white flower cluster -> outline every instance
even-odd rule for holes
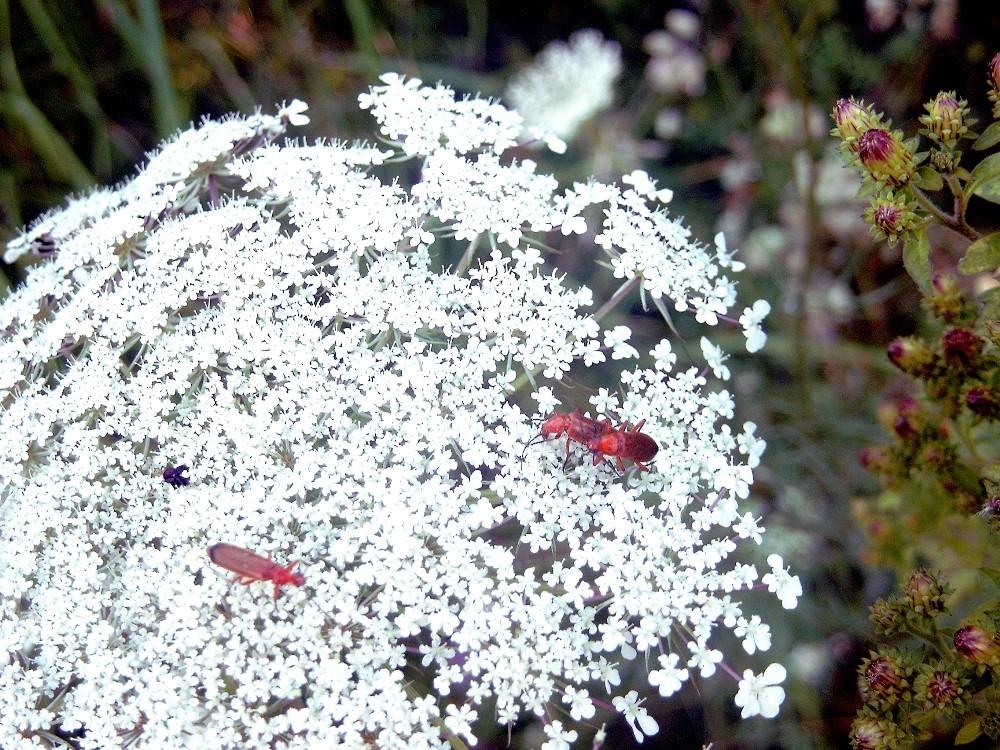
[[[518,73],[509,83],[505,97],[512,107],[523,117],[526,128],[535,127],[567,140],[573,137],[583,123],[609,106],[614,100],[614,85],[622,69],[620,49],[616,43],[605,40],[599,31],[587,29],[574,33],[567,42],[552,42],[543,49],[531,65]]]
[[[586,311],[592,295],[547,272],[520,234],[554,229],[587,232],[582,210],[600,200],[608,207],[599,234],[628,278],[654,270],[649,293],[668,295],[678,305],[723,314],[732,288],[682,226],[647,205],[635,190],[592,184],[564,192],[528,165],[499,160],[517,118],[501,108],[389,75],[362,100],[403,151],[425,159],[424,179],[410,191],[371,174],[395,152],[360,145],[272,143],[288,124],[306,121],[300,101],[278,113],[202,124],[166,145],[132,181],[95,193],[41,220],[7,248],[7,261],[25,253],[46,257],[0,308],[0,654],[0,747],[17,750],[68,737],[85,748],[444,748],[457,738],[474,745],[484,702],[501,724],[555,710],[563,718],[546,722],[547,748],[567,747],[597,711],[593,695],[604,691],[640,737],[658,728],[633,691],[619,690],[621,666],[636,658],[659,659],[648,679],[665,695],[678,690],[692,666],[708,676],[722,658],[714,634],[718,627],[736,632],[750,655],[771,645],[768,627],[743,611],[741,592],[767,586],[791,607],[801,589],[777,559],[763,580],[753,566],[728,561],[740,537],[761,541],[761,527],[738,509],[764,445],[750,425],[732,435],[733,400],[692,369],[674,372],[675,357],[665,340],[652,351],[653,364],[621,375],[622,396],[602,391],[591,407],[642,427],[661,446],[650,471],[621,474],[578,446],[567,463],[564,440],[534,445],[540,416],[522,410],[521,384],[605,362],[607,355],[635,356],[626,329],[604,330]],[[218,541],[274,557],[245,570],[265,582],[239,586],[205,554]],[[748,669],[738,695],[745,716],[778,710],[777,668],[757,677]],[[486,232],[506,243],[452,268],[438,254],[451,235],[475,239]],[[293,559],[302,575],[272,597],[270,577]],[[546,412],[558,404],[551,388],[538,385],[533,395]]]

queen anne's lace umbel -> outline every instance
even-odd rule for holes
[[[0,654],[0,747],[17,750],[58,734],[86,747],[196,748],[447,747],[450,736],[474,745],[479,708],[488,700],[503,724],[530,712],[544,718],[549,746],[564,747],[595,719],[594,691],[623,714],[639,737],[658,728],[634,692],[621,685],[621,666],[646,659],[651,681],[667,696],[695,670],[711,675],[722,656],[713,646],[716,627],[734,630],[751,653],[770,646],[768,625],[744,615],[741,594],[759,581],[756,568],[728,562],[739,538],[762,539],[756,520],[738,511],[763,446],[750,424],[738,437],[729,430],[733,402],[694,369],[678,372],[666,341],[654,348],[651,365],[624,373],[624,399],[602,389],[589,408],[636,422],[662,446],[651,471],[622,477],[580,449],[564,467],[563,442],[526,447],[539,428],[514,395],[525,372],[559,379],[572,365],[600,367],[609,346],[617,357],[636,356],[623,326],[605,332],[587,312],[592,295],[547,272],[522,234],[551,230],[598,233],[618,277],[649,279],[649,292],[713,322],[735,299],[715,252],[690,241],[686,229],[646,201],[656,187],[637,173],[630,189],[591,183],[560,194],[554,180],[529,163],[498,159],[519,128],[517,115],[494,102],[456,99],[449,90],[391,76],[362,99],[397,146],[274,144],[287,126],[305,120],[299,101],[268,115],[204,123],[169,142],[127,184],[74,200],[7,246],[7,261],[25,253],[48,256],[0,307]],[[207,560],[206,547],[220,540],[301,564],[306,582],[273,599],[266,584],[235,586]],[[775,668],[756,678],[749,669],[739,694],[743,713],[773,715],[782,699]],[[411,191],[364,171],[401,151],[425,159],[423,179]],[[497,241],[481,258],[443,269],[435,254],[445,234]],[[765,583],[790,607],[801,590],[778,559]],[[588,229],[583,210],[603,201],[603,225]],[[551,388],[535,388],[540,414],[557,406]]]

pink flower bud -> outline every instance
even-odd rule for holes
[[[871,128],[861,135],[858,142],[858,154],[862,163],[873,179],[877,181],[893,187],[898,187],[908,183],[914,172],[913,157],[908,148],[904,145],[899,137],[882,128]]]

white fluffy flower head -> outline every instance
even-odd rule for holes
[[[0,647],[14,657],[2,666],[0,744],[6,750],[34,747],[55,729],[85,732],[87,748],[447,747],[449,737],[473,745],[485,702],[501,723],[565,712],[546,726],[547,748],[566,748],[603,690],[640,738],[658,731],[635,691],[620,696],[623,669],[661,648],[664,655],[649,680],[666,695],[688,680],[687,664],[708,676],[722,657],[713,633],[736,627],[756,651],[769,644],[767,626],[743,612],[759,573],[729,559],[741,535],[758,541],[764,530],[739,510],[764,442],[728,427],[734,406],[695,366],[679,372],[669,343],[649,351],[624,326],[605,329],[593,316],[592,294],[545,269],[544,258],[524,239],[541,233],[596,233],[619,278],[712,322],[735,303],[735,286],[687,230],[650,199],[667,196],[638,174],[628,188],[593,182],[564,190],[533,165],[501,158],[520,128],[519,116],[493,103],[390,75],[362,98],[392,147],[276,143],[287,127],[305,121],[305,105],[206,123],[168,142],[130,182],[74,201],[40,220],[8,246],[6,257],[41,256],[22,286],[0,304]],[[586,443],[565,434],[544,445],[539,421],[580,407],[576,437],[616,437],[628,422],[660,447],[648,471],[621,471]],[[591,401],[606,417],[586,417],[587,399],[560,406],[561,378],[620,356],[632,367]],[[370,172],[401,154],[422,158],[422,180],[408,188]],[[762,581],[788,606],[802,592],[779,559]],[[772,681],[740,688],[761,714],[778,703]],[[205,549],[221,541],[259,557],[229,551],[211,563]],[[648,443],[632,434],[611,457]]]
[[[606,41],[598,31],[590,29],[576,32],[567,42],[552,42],[541,51],[532,65],[516,75],[509,84],[505,98],[524,119],[526,127],[534,126],[542,131],[552,133],[562,139],[570,140],[584,122],[610,105],[614,97],[614,85],[621,71],[620,49],[616,43]]]

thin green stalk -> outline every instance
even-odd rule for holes
[[[950,215],[939,208],[932,202],[922,190],[911,184],[911,191],[916,202],[930,215],[942,225],[947,227],[973,241],[980,238],[981,234],[965,223],[964,218]],[[956,203],[958,198],[956,194]]]
[[[794,321],[796,388],[798,400],[804,418],[812,410],[808,384],[808,362],[806,320],[806,297],[810,290],[810,281],[817,263],[818,218],[815,191],[818,174],[815,158],[816,146],[811,137],[808,120],[809,108],[811,104],[807,82],[807,70],[784,10],[778,0],[765,0],[773,29],[777,31],[790,78],[791,88],[802,109],[802,126],[807,152],[810,158],[810,170],[804,192],[807,222],[803,245],[807,253],[800,281],[795,291],[797,314]],[[762,23],[762,19],[757,19],[757,24]]]
[[[85,164],[80,160],[67,142],[42,112],[27,96],[3,92],[0,95],[0,116],[9,121],[17,124],[26,132],[34,150],[47,174],[54,179],[69,184],[77,190],[85,190],[97,182]]]
[[[639,285],[641,279],[637,276],[624,283],[592,317],[597,321],[602,320],[611,310],[617,306],[620,301]]]
[[[158,134],[161,138],[165,138],[186,125],[186,116],[173,82],[157,0],[135,0],[137,8],[137,17],[133,17],[121,0],[96,0],[113,24],[117,32],[149,79],[153,101],[154,117]]]
[[[111,170],[111,140],[108,135],[107,119],[98,101],[96,89],[86,68],[73,54],[56,25],[42,0],[20,0],[21,5],[28,17],[34,29],[36,37],[48,51],[54,67],[68,79],[73,87],[73,93],[80,111],[89,121],[95,138],[94,151],[97,162],[104,171]]]
[[[42,112],[29,98],[19,73],[12,43],[9,7],[7,0],[0,0],[0,86],[0,116],[25,132],[47,173],[54,178],[82,190],[94,184],[95,180],[86,166],[79,160],[74,151]]]
[[[375,42],[376,30],[374,21],[365,0],[345,0],[344,5],[352,30],[356,49],[363,61],[364,67],[374,82],[381,72],[379,62],[379,52]]]

